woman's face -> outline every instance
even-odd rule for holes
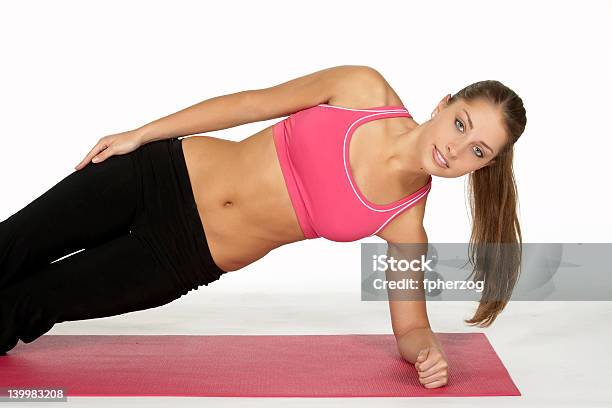
[[[427,173],[440,177],[459,177],[493,163],[495,157],[505,145],[507,139],[502,123],[502,114],[500,109],[483,100],[478,100],[468,103],[460,99],[449,105],[447,100],[451,97],[447,95],[436,107],[432,113],[432,117],[427,123],[424,140],[425,144],[423,164]],[[441,161],[437,154],[436,149],[443,157]]]

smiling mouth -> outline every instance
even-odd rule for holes
[[[440,167],[449,168],[448,162],[446,160],[439,151],[435,145],[432,153],[434,160]]]

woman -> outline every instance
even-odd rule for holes
[[[249,264],[281,245],[321,236],[336,241],[351,241],[375,234],[390,243],[427,243],[422,221],[432,176],[458,177],[469,173],[474,199],[474,242],[519,242],[521,237],[515,209],[516,194],[512,169],[512,147],[524,129],[526,120],[521,98],[498,81],[485,81],[468,86],[451,98],[448,94],[434,109],[431,120],[418,125],[386,80],[371,67],[345,65],[322,70],[266,89],[250,90],[210,99],[130,131],[103,137],[65,179],[0,225],[0,309],[2,324],[0,351],[13,349],[19,338],[28,344],[49,330],[55,323],[109,316],[163,305],[202,285],[206,285]],[[434,388],[446,384],[448,365],[443,351],[430,328],[424,301],[406,302],[390,301],[392,322],[401,355],[416,366],[424,386]],[[476,279],[486,279],[488,288],[471,323],[490,324],[508,300],[517,272],[515,263],[507,262],[495,269],[477,273]],[[289,117],[239,142],[209,137],[176,138],[285,116]],[[53,262],[61,257],[84,248],[81,252]]]

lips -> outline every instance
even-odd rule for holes
[[[444,157],[434,145],[432,152],[433,157],[435,162],[441,167],[445,168],[449,168],[449,167],[448,163]]]

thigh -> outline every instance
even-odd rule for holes
[[[91,163],[81,170],[71,173],[47,191],[19,211],[0,223],[0,288],[8,285],[27,276],[30,272],[66,255],[84,248],[91,248],[111,239],[128,233],[137,211],[138,181],[132,153],[125,155],[113,156],[100,163]]]
[[[133,235],[126,235],[107,242],[97,247],[83,251],[53,263],[29,277],[0,291],[0,349],[8,344],[12,348],[19,338],[26,342],[31,342],[51,329],[55,323],[105,317],[156,307],[169,303],[186,293],[177,283],[175,276],[162,266],[148,247]]]

